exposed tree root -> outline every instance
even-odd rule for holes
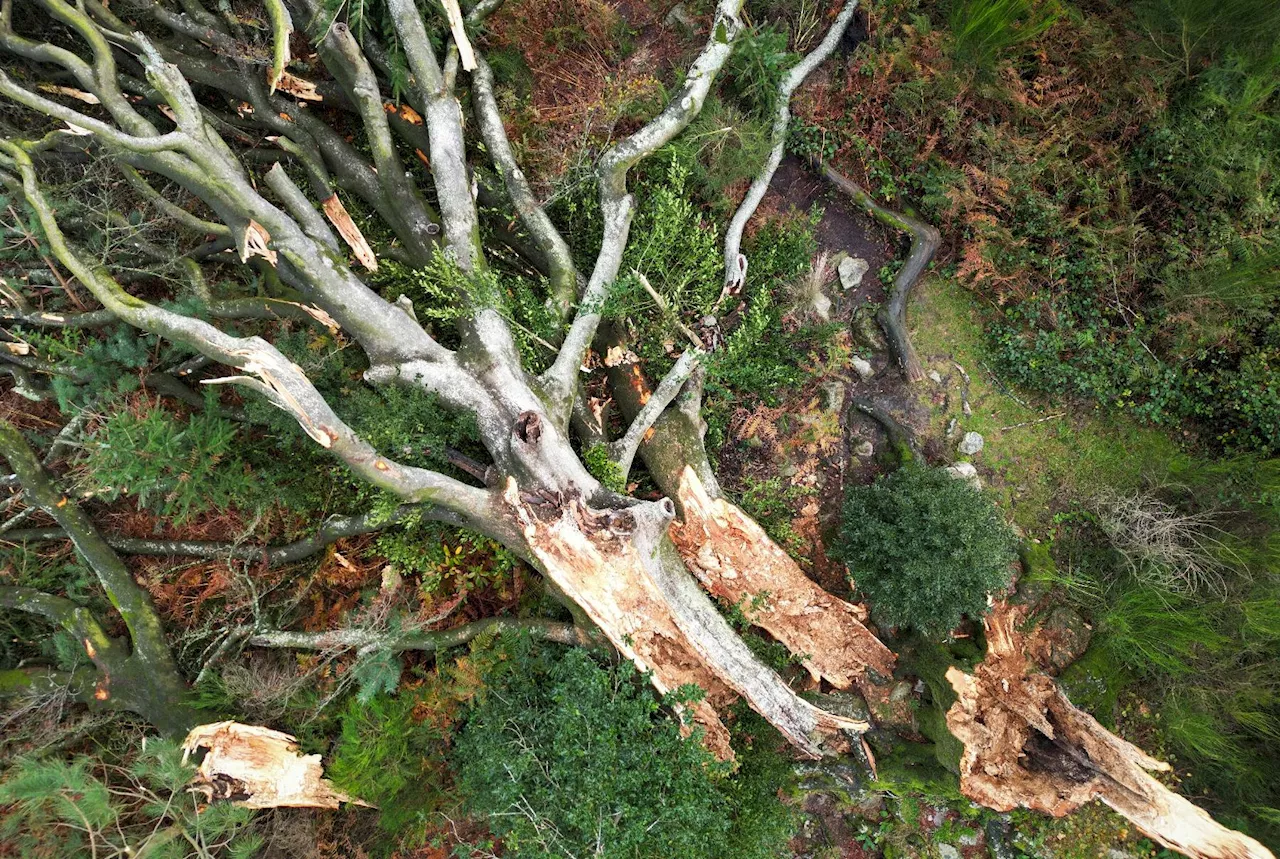
[[[868,618],[865,609],[836,598],[808,579],[795,561],[766,535],[761,527],[734,505],[707,493],[692,468],[686,468],[682,477],[679,498],[684,521],[673,524],[669,533],[689,568],[708,592],[727,603],[742,605],[747,618],[803,658],[806,667],[815,679],[824,679],[838,688],[848,688],[863,679],[867,669],[889,677],[893,671],[895,655],[862,624]]]
[[[911,383],[923,381],[925,374],[909,337],[906,324],[906,306],[910,293],[934,255],[941,242],[941,236],[936,228],[909,216],[881,206],[860,186],[824,162],[819,161],[812,164],[823,176],[874,218],[884,224],[909,233],[912,237],[911,248],[907,259],[896,277],[887,302],[876,316],[886,333],[891,351],[905,379]]]
[[[1151,771],[1167,771],[1170,767],[1106,730],[1094,718],[1073,706],[1051,678],[1031,671],[1024,653],[1025,635],[1018,630],[1026,614],[1024,608],[999,603],[987,619],[988,655],[971,676],[951,667],[946,675],[959,697],[946,716],[948,728],[966,746],[960,762],[962,793],[985,806],[1004,812],[1020,805],[1060,817],[1097,798],[1134,823],[1147,836],[1194,859],[1273,859],[1272,853],[1252,838],[1222,826],[1203,811],[1147,774]]]

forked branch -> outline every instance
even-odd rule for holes
[[[689,69],[682,86],[659,115],[633,134],[615,144],[601,158],[597,171],[604,228],[602,244],[576,314],[554,363],[540,379],[549,401],[552,418],[559,427],[567,426],[577,388],[577,378],[580,368],[601,321],[603,306],[616,280],[628,239],[634,199],[627,191],[626,181],[629,168],[671,141],[698,115],[716,77],[730,55],[742,25],[738,17],[744,0],[719,0],[708,41]]]
[[[747,273],[747,258],[739,252],[744,229],[761,202],[784,155],[791,116],[790,101],[795,91],[813,71],[831,55],[852,19],[857,6],[857,0],[847,0],[844,7],[821,42],[807,55],[788,71],[779,84],[777,94],[777,107],[771,134],[772,148],[764,167],[752,183],[729,225],[724,244],[725,276],[721,301],[730,293],[741,289]]]

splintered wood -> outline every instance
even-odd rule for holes
[[[299,755],[296,737],[264,727],[225,721],[195,727],[183,742],[183,761],[200,750],[206,751],[188,790],[206,795],[208,801],[223,800],[249,808],[304,807],[334,809],[343,801],[367,805],[334,789],[332,783],[322,777],[321,755]]]
[[[708,592],[727,603],[741,606],[752,624],[763,629],[801,658],[812,676],[845,690],[861,680],[868,669],[887,677],[892,675],[895,655],[864,626],[866,610],[833,596],[808,579],[792,557],[774,543],[757,523],[731,503],[710,497],[692,468],[684,468],[678,493],[685,521],[673,524],[670,533],[688,568]]]
[[[994,810],[1005,811],[1021,806],[1061,817],[1093,799],[1099,799],[1135,824],[1147,836],[1194,859],[1274,859],[1273,854],[1254,839],[1218,824],[1205,812],[1148,775],[1148,771],[1167,771],[1169,767],[1103,728],[1094,718],[1073,706],[1049,676],[1031,672],[1024,653],[1025,635],[1018,630],[1027,610],[999,602],[986,621],[989,653],[971,676],[951,667],[946,675],[959,697],[946,716],[948,728],[965,746],[961,761],[961,789],[966,796]]]
[[[828,713],[797,697],[776,674],[764,670],[700,592],[659,528],[632,513],[637,509],[596,511],[578,499],[522,493],[510,479],[503,497],[521,524],[528,547],[544,574],[594,622],[620,652],[650,674],[653,685],[663,694],[692,683],[706,692],[704,699],[688,708],[693,721],[705,730],[704,743],[720,759],[733,759],[728,732],[717,710],[741,695],[800,751],[813,757],[848,742],[846,734],[866,730],[867,724]]]
[[[322,208],[329,221],[337,230],[362,266],[369,271],[378,271],[378,265],[376,256],[363,234],[351,218],[337,194],[336,193],[322,201]]]

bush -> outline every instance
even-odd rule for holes
[[[485,677],[486,686],[468,716],[451,755],[459,789],[470,812],[486,818],[508,857],[557,857],[569,855],[608,857],[764,857],[781,855],[791,831],[788,811],[776,798],[782,760],[763,741],[739,750],[740,771],[732,776],[696,740],[681,738],[678,723],[668,717],[630,663],[605,669],[580,650],[563,651],[537,646],[523,637],[509,644],[508,658],[494,664]]]
[[[976,617],[986,612],[988,594],[1008,584],[1009,566],[1015,556],[1015,537],[991,500],[940,470],[908,465],[870,485],[853,487],[847,495],[836,556],[847,565],[859,591],[869,599],[873,615],[886,625],[911,627],[929,636],[940,636],[957,627],[964,615]]]

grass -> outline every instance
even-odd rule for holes
[[[1108,488],[1115,491],[1135,490],[1185,456],[1165,431],[1147,427],[1128,417],[1108,413],[1093,405],[1057,403],[1006,387],[988,370],[981,319],[986,310],[975,297],[952,279],[932,277],[917,290],[908,313],[914,342],[927,368],[939,371],[944,383],[941,389],[930,381],[923,382],[931,402],[928,435],[941,438],[951,418],[957,419],[958,432],[977,431],[985,438],[985,449],[973,458],[1000,504],[1028,534],[1047,533],[1054,517],[1070,497],[1090,496]],[[956,363],[968,373],[967,397],[973,413],[967,418],[962,412],[962,393],[966,385]],[[951,440],[949,454],[957,457]]]

